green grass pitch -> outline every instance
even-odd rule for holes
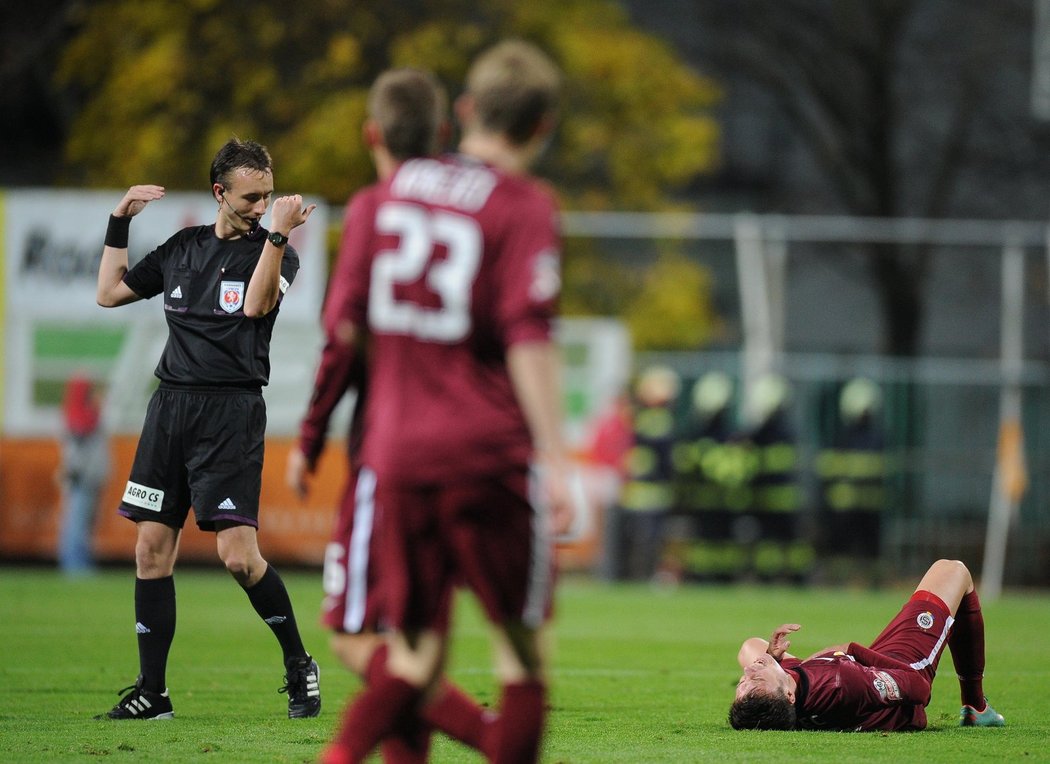
[[[904,589],[885,591],[741,587],[686,587],[662,592],[645,586],[611,586],[571,577],[561,584],[554,636],[551,712],[542,761],[572,763],[855,761],[958,762],[981,760],[1050,760],[1050,650],[1050,595],[1014,593],[984,607],[988,635],[986,691],[1009,725],[1002,729],[958,729],[958,691],[948,655],[944,659],[929,708],[930,730],[912,734],[734,733],[724,721],[737,674],[734,652],[744,636],[767,635],[778,623],[796,621],[804,625],[793,641],[795,654],[807,654],[833,642],[872,639],[908,594]],[[329,739],[347,697],[359,685],[330,656],[326,634],[317,623],[321,575],[313,572],[285,573],[307,645],[322,665],[323,710],[319,719],[287,720],[278,646],[231,578],[219,569],[193,569],[175,574],[180,610],[168,677],[177,719],[165,722],[99,722],[91,718],[117,701],[116,691],[134,680],[137,670],[132,599],[133,569],[109,570],[92,578],[70,581],[45,568],[0,567],[0,620],[4,648],[0,666],[0,762],[312,762]],[[455,645],[450,670],[454,679],[488,705],[495,701],[485,629],[470,599],[458,603]],[[436,737],[432,759],[438,762],[476,762],[479,757],[453,743]]]

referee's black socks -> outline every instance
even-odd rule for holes
[[[251,603],[258,614],[271,629],[280,643],[286,664],[290,658],[301,657],[307,654],[302,642],[297,626],[291,602],[283,581],[272,565],[268,564],[266,572],[256,585],[245,589]]]
[[[135,605],[136,629],[143,688],[152,692],[163,693],[166,689],[166,665],[176,626],[176,610],[175,589],[172,575],[157,579],[135,579]]]

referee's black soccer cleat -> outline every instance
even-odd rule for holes
[[[97,715],[95,719],[109,719],[113,720],[134,719],[152,720],[159,719],[174,719],[173,707],[167,689],[162,693],[153,692],[142,688],[143,679],[141,674],[137,679],[135,684],[120,690],[118,694],[126,694],[110,711],[104,714]]]
[[[288,694],[288,718],[306,718],[319,716],[321,706],[321,700],[319,688],[319,667],[315,660],[308,655],[304,657],[290,659],[286,664],[285,685],[279,689],[279,692]]]

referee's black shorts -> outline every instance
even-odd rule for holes
[[[150,399],[132,470],[118,512],[134,521],[151,520],[176,528],[182,528],[192,505],[198,527],[213,532],[218,521],[257,527],[266,422],[265,404],[260,389],[187,387],[162,384]]]

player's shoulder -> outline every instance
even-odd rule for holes
[[[507,193],[524,201],[540,206],[552,208],[557,208],[557,199],[553,188],[546,180],[530,175],[519,175],[505,174],[503,185]]]
[[[509,173],[490,166],[489,170],[497,179],[492,189],[486,208],[493,218],[513,227],[524,225],[523,221],[534,221],[536,225],[540,225],[540,221],[556,221],[558,208],[557,200],[552,188],[547,182],[529,174]]]
[[[367,214],[377,206],[382,198],[386,195],[387,183],[381,181],[377,181],[356,191],[347,201],[344,210],[344,220],[355,218],[360,219],[360,217]]]

